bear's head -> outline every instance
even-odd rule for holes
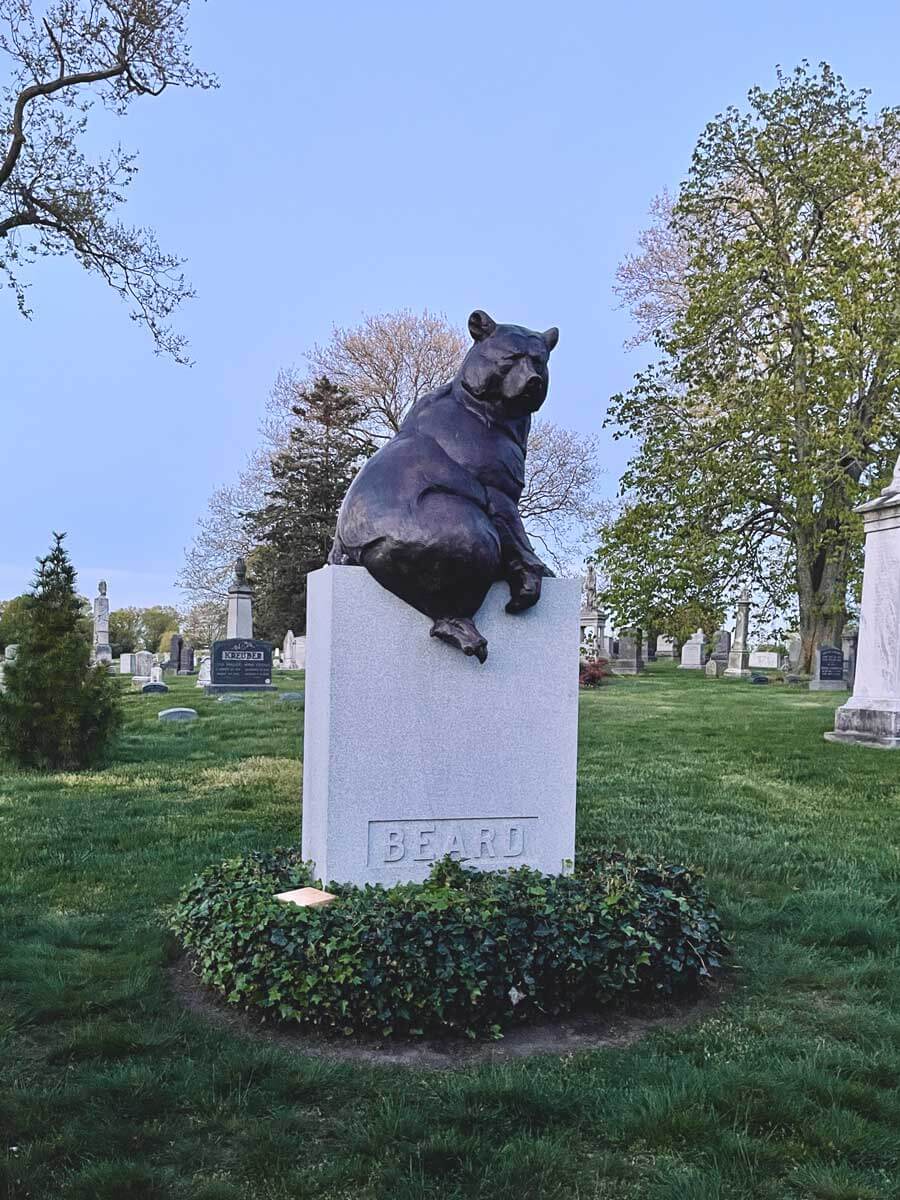
[[[474,341],[461,366],[458,378],[468,392],[490,407],[499,410],[498,416],[517,418],[536,412],[545,400],[549,384],[548,359],[558,340],[558,329],[551,328],[542,333],[514,325],[499,325],[483,311],[477,310],[469,316],[468,327]]]

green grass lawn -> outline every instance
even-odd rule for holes
[[[0,768],[0,1198],[177,1198],[188,1200],[409,1200],[434,1197],[553,1198],[864,1200],[900,1195],[900,755],[824,743],[839,696],[710,680],[660,666],[648,674],[581,697],[579,845],[605,844],[703,865],[735,945],[736,983],[722,1007],[689,1028],[655,1033],[632,1047],[444,1072],[380,1068],[314,1060],[185,1013],[171,993],[166,969],[177,951],[164,927],[165,911],[190,875],[215,859],[298,841],[302,707],[266,697],[219,705],[179,678],[168,697],[127,695],[127,726],[108,766],[94,772],[43,776]],[[155,714],[172,703],[194,705],[202,718],[192,726],[163,726]],[[299,677],[280,676],[281,688],[297,688]]]

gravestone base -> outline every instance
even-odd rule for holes
[[[426,879],[433,862],[447,854],[477,869],[503,869],[526,864],[549,874],[564,873],[574,859],[575,795],[577,744],[580,580],[546,579],[540,604],[523,614],[506,615],[507,586],[494,585],[475,620],[490,646],[485,665],[429,636],[430,621],[377,584],[362,567],[328,566],[308,575],[302,852],[321,882],[392,884]],[[366,613],[366,638],[359,639],[359,612]]]
[[[816,679],[814,676],[809,683],[809,690],[814,691],[848,691],[848,686],[843,680],[837,681]]]
[[[835,729],[824,734],[825,739],[830,741],[854,743],[882,749],[900,749],[900,701],[887,703],[883,708],[856,703],[851,699],[848,703],[837,709],[835,716]]]
[[[275,692],[279,689],[274,685],[250,685],[228,684],[207,684],[202,687],[206,695],[217,695],[227,693],[244,693],[267,692]]]

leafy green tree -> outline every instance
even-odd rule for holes
[[[745,577],[777,603],[794,592],[806,666],[817,644],[838,641],[859,561],[860,525],[851,508],[883,485],[900,448],[900,109],[891,108],[870,119],[865,92],[852,92],[826,64],[814,72],[805,64],[788,75],[780,71],[773,90],[751,89],[747,111],[730,108],[711,122],[701,136],[671,216],[676,243],[688,248],[683,300],[655,338],[663,360],[638,375],[631,391],[612,400],[611,419],[619,435],[636,439],[637,449],[622,479],[623,492],[640,505],[641,521],[619,530],[622,544],[633,538],[632,572],[661,575],[666,556],[681,542],[706,541],[701,554],[691,560],[685,599],[710,590],[721,602],[726,588]]]
[[[32,597],[26,593],[3,603],[0,607],[0,651],[8,645],[19,643],[24,635],[24,630]]]
[[[144,647],[150,650],[168,651],[170,637],[179,631],[180,623],[180,614],[176,608],[169,606],[152,606],[141,611],[142,625],[142,643]]]
[[[617,627],[638,626],[648,635],[663,633],[682,643],[699,627],[710,633],[721,625],[724,615],[721,597],[725,585],[717,569],[719,561],[704,533],[696,528],[677,528],[672,532],[653,519],[656,513],[647,514],[642,503],[638,502],[622,508],[616,520],[601,529],[597,560],[602,566],[601,602],[608,608]]]
[[[75,591],[75,573],[63,544],[64,534],[54,534],[54,545],[47,556],[39,560],[29,611],[16,658],[5,665],[5,692],[0,695],[0,749],[20,765],[47,769],[76,768],[89,764],[99,756],[122,721],[121,704],[115,680],[103,666],[90,667],[90,644],[78,628],[82,605]]]
[[[257,592],[256,629],[262,635],[280,639],[289,627],[298,633],[306,627],[306,575],[324,565],[331,550],[340,503],[362,461],[375,450],[374,444],[358,433],[363,409],[354,397],[322,376],[300,394],[293,410],[297,421],[290,434],[287,447],[271,459],[271,479],[264,506],[248,515],[257,547],[248,562]]]
[[[143,629],[143,614],[141,609],[134,607],[129,607],[111,611],[109,615],[109,636],[113,655],[118,656],[124,653],[131,653],[144,646]]]

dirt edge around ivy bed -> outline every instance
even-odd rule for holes
[[[336,1039],[285,1024],[266,1022],[228,1005],[203,985],[192,969],[189,958],[184,954],[168,968],[170,986],[175,999],[188,1012],[230,1032],[280,1046],[305,1055],[329,1060],[360,1063],[370,1066],[400,1066],[415,1069],[456,1070],[544,1055],[563,1056],[593,1050],[625,1048],[654,1032],[680,1029],[712,1014],[734,990],[734,978],[728,970],[694,996],[680,1001],[663,1000],[657,1003],[631,1001],[612,1006],[599,1013],[572,1014],[563,1018],[547,1019],[512,1028],[498,1041],[469,1041],[465,1039],[418,1039],[366,1040],[358,1038]]]

